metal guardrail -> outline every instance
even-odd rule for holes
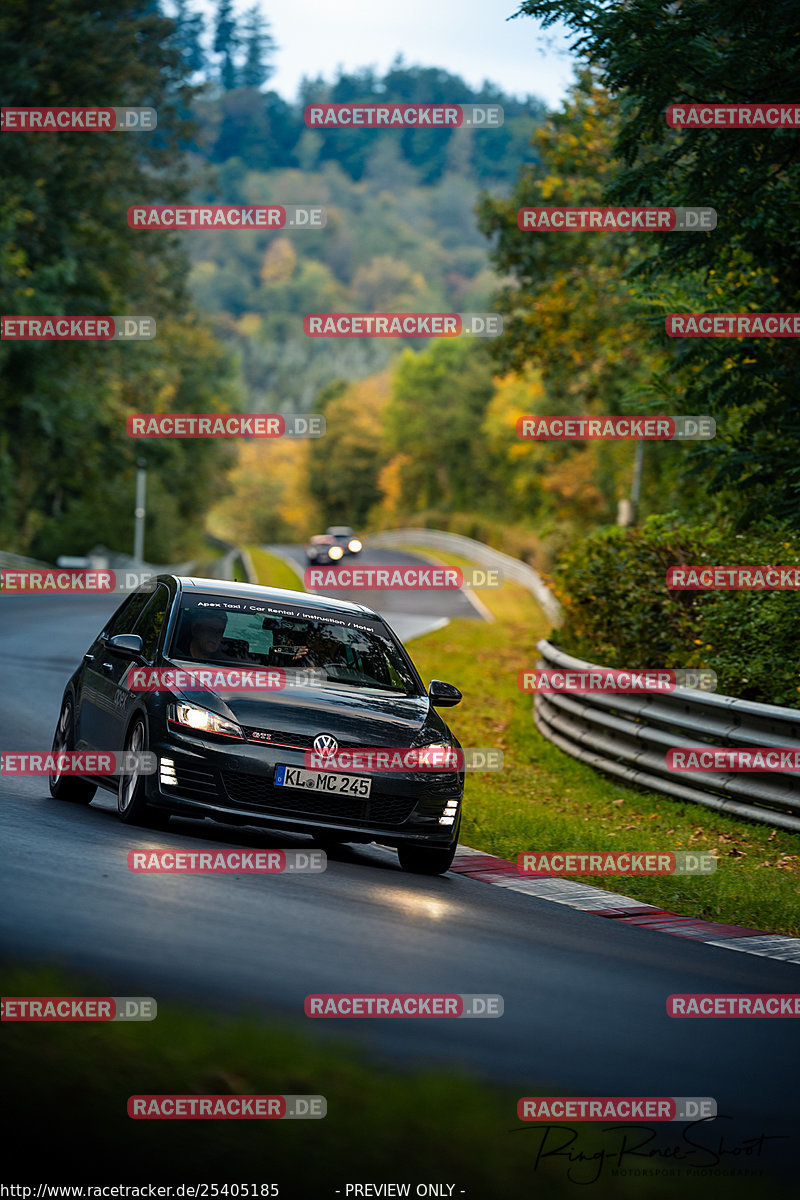
[[[631,784],[772,826],[800,832],[800,772],[756,773],[671,772],[665,764],[668,749],[696,746],[782,748],[800,749],[800,711],[680,687],[660,695],[627,695],[612,693],[573,694],[537,691],[534,695],[533,720],[540,733],[567,754]],[[536,644],[541,656],[537,666],[585,670],[605,668],[568,655],[543,638]]]
[[[632,785],[765,824],[800,832],[800,772],[761,773],[671,772],[666,765],[667,750],[693,746],[787,748],[800,750],[800,711],[681,687],[661,695],[534,693],[533,720],[540,733],[566,753]],[[506,577],[527,586],[555,627],[563,622],[561,606],[533,568],[476,540],[439,530],[408,528],[370,535],[369,544],[390,546],[410,543],[450,551],[482,565],[500,567]],[[543,638],[536,646],[543,657],[537,665],[586,670],[600,666],[568,655]]]
[[[406,528],[371,534],[365,539],[369,545],[378,547],[403,545],[410,543],[457,554],[479,565],[498,568],[503,571],[503,578],[511,579],[529,590],[553,625],[560,626],[563,620],[563,613],[560,605],[537,571],[525,563],[472,538],[450,532],[424,528]]]
[[[153,573],[169,572],[181,575],[196,574],[197,560],[187,560],[181,563],[159,564],[140,562],[130,555],[120,552],[104,550],[104,563],[99,569],[109,569],[117,571],[149,571]],[[229,551],[222,559],[207,565],[211,578],[233,578],[235,559],[239,559],[249,582],[256,583],[257,579],[250,555],[245,550],[214,539],[214,544]],[[0,568],[14,568],[33,567],[46,568],[52,571],[58,570],[55,565],[31,558],[0,551]]]
[[[257,584],[258,578],[250,554],[245,549],[222,542],[218,539],[213,539],[218,548],[227,548],[227,552],[219,559],[205,566],[205,577],[224,580],[232,580],[235,576],[236,561],[240,563],[248,583]]]
[[[196,564],[197,568],[203,567],[203,573],[206,577],[220,579],[234,579],[237,559],[246,577],[246,581],[251,584],[258,584],[258,577],[251,556],[247,550],[208,533],[204,536],[206,542],[219,550],[225,551],[221,558],[211,563]],[[197,570],[184,572],[199,575],[201,571]]]
[[[46,567],[44,568],[54,569],[53,565],[39,560],[2,551],[0,551],[0,568]]]

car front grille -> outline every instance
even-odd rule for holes
[[[187,766],[180,762],[176,766],[176,774],[178,782],[176,790],[181,794],[190,798],[201,800],[219,800],[219,787],[216,776],[213,772]],[[165,795],[169,794],[172,788],[163,788]]]
[[[376,796],[365,798],[324,793],[311,793],[305,790],[275,787],[265,775],[223,770],[222,775],[224,786],[232,802],[251,808],[263,808],[282,816],[297,816],[356,822],[361,825],[373,825],[377,827],[400,825],[409,818],[417,803],[416,798]]]
[[[272,730],[263,730],[247,726],[244,730],[247,740],[264,745],[304,750],[313,750],[314,739],[319,734],[302,734],[292,731],[287,732]],[[339,749],[351,750],[360,748],[364,743],[342,740],[338,740]]]

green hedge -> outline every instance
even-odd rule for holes
[[[740,535],[705,525],[685,526],[672,515],[650,517],[639,529],[608,528],[589,535],[561,556],[554,579],[549,581],[565,609],[566,621],[551,639],[568,653],[606,665],[624,667],[706,667],[718,673],[718,694],[800,708],[798,595],[794,592],[671,591],[666,588],[666,568],[683,564],[793,566],[800,562],[800,534],[785,527]]]

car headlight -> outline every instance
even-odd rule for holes
[[[168,705],[168,719],[174,723],[198,733],[209,733],[244,740],[244,734],[238,725],[202,707],[184,702]]]
[[[328,557],[334,560],[338,560],[343,557],[344,551],[342,547],[335,544],[328,549]]]
[[[428,761],[435,767],[441,766],[441,771],[450,772],[459,770],[458,750],[450,743],[434,742],[415,747],[416,750],[424,751],[430,756]]]
[[[352,538],[348,543],[348,550],[353,553],[356,553],[362,550],[362,545],[361,541],[356,538]]]

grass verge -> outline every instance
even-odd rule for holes
[[[537,732],[532,720],[532,696],[516,690],[517,671],[536,665],[536,641],[550,632],[548,622],[527,590],[508,582],[500,590],[483,590],[478,594],[496,618],[494,623],[455,619],[444,629],[413,640],[409,651],[424,678],[444,678],[464,692],[462,704],[444,715],[464,746],[501,747],[506,758],[503,771],[468,776],[461,839],[464,843],[511,860],[524,850],[698,850],[714,852],[718,860],[717,872],[705,877],[573,877],[685,915],[799,936],[800,932],[797,898],[800,881],[800,839],[797,835],[717,813],[703,807],[626,787],[560,751]],[[436,558],[448,565],[471,565],[458,556],[436,552]],[[407,548],[428,556],[427,548]]]
[[[231,1018],[161,1002],[156,1020],[148,1023],[4,1023],[4,1181],[131,1185],[193,1183],[279,1184],[281,1200],[344,1195],[346,1182],[390,1179],[410,1182],[412,1196],[419,1181],[453,1182],[453,1194],[484,1200],[535,1194],[554,1200],[576,1196],[599,1173],[591,1194],[598,1199],[632,1200],[641,1191],[643,1166],[649,1165],[648,1194],[659,1200],[674,1196],[677,1179],[663,1168],[677,1168],[683,1197],[755,1198],[769,1162],[752,1162],[739,1179],[710,1167],[687,1177],[670,1153],[669,1146],[680,1142],[684,1125],[663,1126],[651,1147],[666,1145],[665,1157],[623,1160],[631,1175],[612,1175],[615,1159],[575,1163],[564,1157],[536,1162],[544,1127],[522,1126],[515,1115],[519,1089],[489,1086],[453,1072],[398,1070],[374,1066],[347,1040],[325,1041],[295,1024],[241,1016]],[[322,1120],[133,1120],[126,1115],[128,1096],[168,1094],[324,1095],[328,1113]],[[4,967],[0,972],[3,996],[89,996],[106,990],[52,969]],[[577,1147],[588,1157],[620,1144],[620,1135],[577,1124]],[[35,1129],[46,1143],[47,1154],[31,1155],[30,1136]],[[697,1142],[714,1145],[713,1125],[693,1132]],[[790,1194],[773,1182],[770,1194],[781,1200]],[[711,1156],[694,1153],[695,1163]]]
[[[248,545],[244,548],[249,551],[260,585],[304,592],[306,591],[301,579],[289,565],[282,559],[261,549],[254,545]]]

